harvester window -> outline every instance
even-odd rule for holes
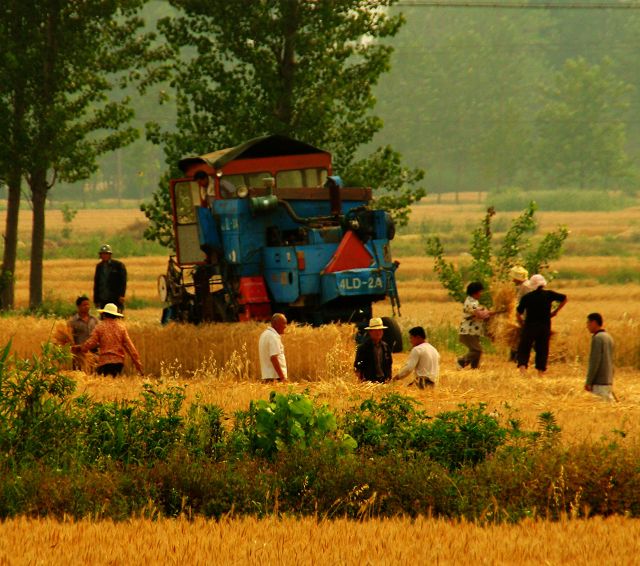
[[[326,169],[322,168],[311,168],[303,170],[305,177],[305,187],[323,187],[328,177],[328,173]]]
[[[249,188],[260,188],[264,186],[264,182],[263,179],[268,177],[272,177],[271,173],[267,172],[260,172],[258,173],[252,173],[245,175],[245,179]]]
[[[276,186],[279,188],[297,188],[304,187],[303,172],[300,170],[291,170],[287,171],[281,171],[277,173],[276,178]]]
[[[195,182],[182,182],[176,184],[174,190],[176,205],[176,219],[179,224],[189,224],[196,222],[195,213],[195,206],[200,204],[200,193],[198,184]]]

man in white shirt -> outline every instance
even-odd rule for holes
[[[409,385],[415,384],[422,389],[426,387],[433,387],[437,383],[439,375],[439,366],[440,356],[436,348],[427,342],[424,328],[420,326],[409,329],[409,339],[413,347],[405,365],[393,379],[398,380],[410,375],[412,371],[415,371],[415,379]]]
[[[261,335],[259,341],[259,353],[262,381],[276,381],[285,382],[287,379],[287,369],[284,348],[281,338],[285,331],[287,324],[286,316],[280,313],[272,315],[271,324]]]

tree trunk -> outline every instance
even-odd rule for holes
[[[14,306],[15,274],[15,268],[17,255],[18,227],[21,187],[21,174],[18,167],[14,171],[10,171],[7,180],[8,192],[6,225],[4,237],[4,250],[1,274],[0,275],[0,307],[4,310],[11,310]]]
[[[34,309],[41,306],[43,298],[43,262],[45,227],[45,211],[46,199],[48,188],[45,170],[37,170],[32,177],[31,184],[32,203],[33,207],[32,232],[29,289],[30,289],[29,308]]]

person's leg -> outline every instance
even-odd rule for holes
[[[480,336],[474,335],[460,335],[460,342],[464,344],[468,348],[468,352],[460,359],[464,360],[464,365],[470,365],[472,369],[477,369],[479,366],[480,360],[482,353],[482,348],[480,340]]]
[[[539,373],[542,374],[546,371],[549,352],[550,331],[549,327],[542,326],[537,328],[535,336],[535,366]]]
[[[592,393],[597,396],[606,401],[610,402],[614,402],[615,398],[612,392],[612,385],[592,385]]]
[[[529,363],[529,359],[534,338],[531,328],[525,325],[522,330],[520,341],[517,354],[517,364],[521,371],[522,372],[526,371]]]
[[[116,377],[122,372],[124,365],[123,363],[111,363],[107,364],[103,364],[96,369],[97,374],[99,375]]]

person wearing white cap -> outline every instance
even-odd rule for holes
[[[120,320],[123,316],[118,310],[117,306],[109,302],[104,308],[99,310],[102,320],[95,328],[89,338],[80,346],[73,346],[72,351],[85,353],[98,347],[99,354],[96,371],[100,375],[116,377],[122,372],[126,353],[131,357],[134,365],[139,373],[143,375],[143,369],[138,352],[130,338],[125,326]]]
[[[381,318],[371,318],[368,326],[364,329],[368,331],[368,338],[356,349],[356,358],[354,364],[354,370],[359,379],[363,381],[384,382],[391,380],[392,364],[392,357],[391,348],[383,339],[384,330],[387,328],[383,323]]]
[[[517,363],[521,373],[526,374],[532,346],[535,348],[535,366],[538,371],[539,376],[543,376],[547,368],[551,330],[551,320],[565,305],[567,301],[567,296],[544,288],[548,282],[540,273],[530,277],[529,285],[533,290],[521,298],[518,305],[516,315],[523,328],[517,355]],[[552,305],[558,303],[554,310]]]

